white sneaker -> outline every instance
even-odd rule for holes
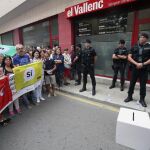
[[[54,96],[58,96],[55,94],[54,92]]]
[[[39,99],[43,101],[46,99],[42,97]]]
[[[51,97],[51,94],[48,94],[48,97]]]
[[[40,103],[40,99],[37,99],[37,103]]]

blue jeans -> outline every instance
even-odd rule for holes
[[[22,95],[24,105],[27,107],[31,104],[30,103],[27,96],[27,92],[26,94]]]
[[[24,105],[27,107],[30,105],[30,100],[29,100],[30,98],[33,103],[37,102],[36,101],[36,97],[34,93],[34,91],[32,91],[23,95],[22,96]]]
[[[55,75],[56,79],[56,82],[59,87],[61,87],[63,84],[63,77],[64,73],[59,71],[56,71]]]

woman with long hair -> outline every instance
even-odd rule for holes
[[[64,60],[64,85],[66,85],[71,84],[67,82],[67,80],[70,76],[71,64],[71,57],[68,51],[68,49],[64,49],[64,54],[63,52]]]
[[[56,71],[55,75],[56,79],[56,83],[57,83],[59,89],[63,84],[63,80],[64,70],[64,57],[61,52],[61,48],[59,46],[56,50],[56,53],[53,58],[55,62],[56,66]]]
[[[4,117],[2,113],[0,113],[0,125],[4,127],[4,126],[8,125],[8,123],[12,120],[10,118],[6,118],[8,119],[4,118]],[[4,79],[5,77],[3,70],[3,69],[0,65],[0,81]],[[0,83],[0,95],[1,97],[1,91],[2,93],[1,89],[1,85],[2,86]],[[1,99],[2,98],[0,98],[0,99]]]
[[[4,73],[4,75],[8,76],[12,74],[13,74],[13,69],[14,67],[12,62],[12,58],[9,56],[5,56],[3,60],[2,65]],[[19,113],[20,115],[21,112],[19,104],[19,100],[17,99],[10,105],[9,105],[8,109],[9,107],[9,113],[12,117],[13,116],[15,115],[13,106],[15,106],[15,108],[18,114]]]
[[[46,99],[42,97],[42,83],[43,83],[43,79],[41,80],[41,84],[35,89],[35,95],[36,95],[37,103],[40,103],[40,100],[44,101]],[[38,61],[43,61],[41,60],[41,54],[40,54],[40,51],[36,50],[33,52],[33,59],[32,62],[38,62]],[[42,77],[43,78],[43,77]]]
[[[56,53],[53,57],[54,60],[56,65],[56,71],[55,75],[56,79],[56,82],[59,88],[62,86],[63,82],[64,67],[64,57],[61,52],[61,48],[59,46],[56,50]]]

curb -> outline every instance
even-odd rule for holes
[[[55,89],[57,90],[64,93],[73,95],[74,96],[75,96],[87,99],[88,100],[93,101],[98,103],[102,103],[108,105],[119,108],[122,107],[136,110],[150,113],[150,111],[143,107],[142,106],[143,110],[136,108],[120,105],[121,104],[112,103],[108,101],[99,100],[95,98],[94,99],[94,95],[93,98],[78,94],[79,93],[74,93],[67,91],[63,89]]]

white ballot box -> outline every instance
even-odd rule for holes
[[[150,118],[148,113],[146,112],[139,111],[130,109],[122,108],[121,108],[118,116],[116,130],[116,142],[119,144],[132,148],[136,150],[150,150]]]

